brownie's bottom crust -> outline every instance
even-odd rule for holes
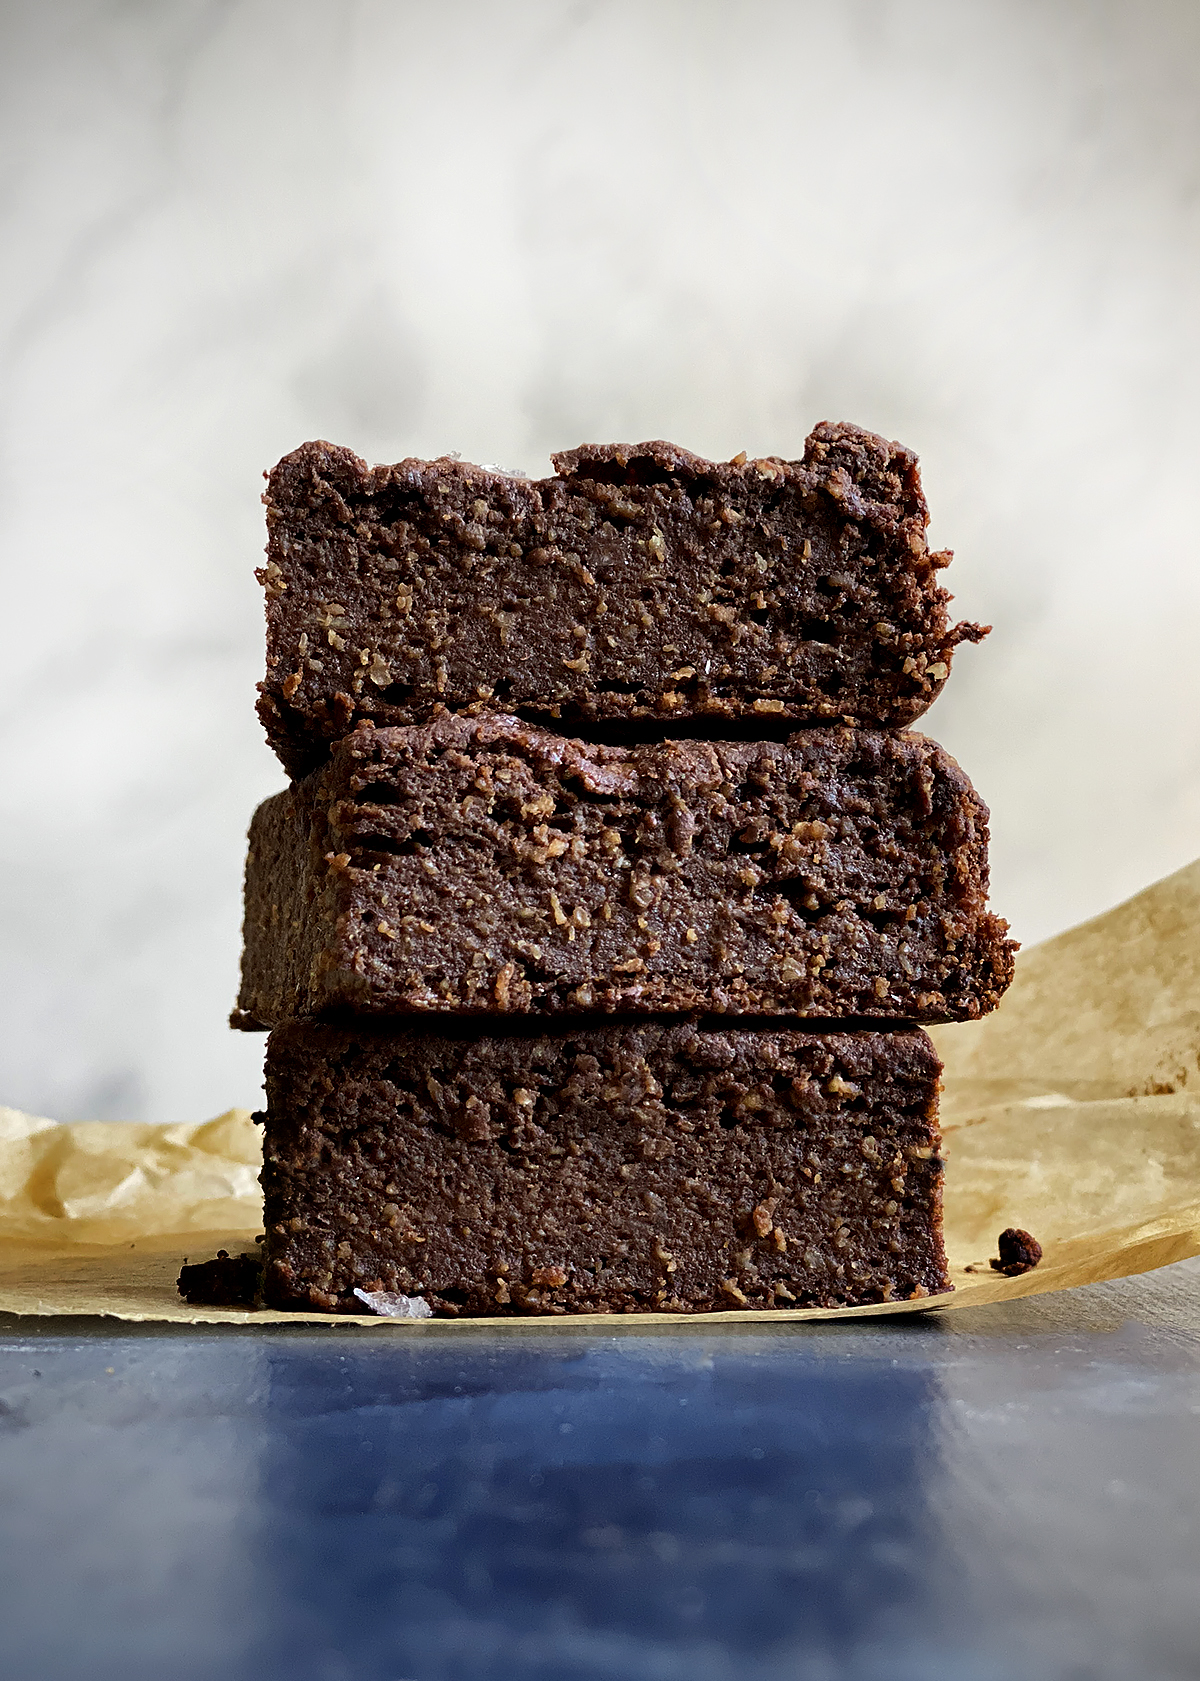
[[[942,1167],[936,1109],[939,1062],[924,1033],[708,1032],[686,1024],[600,1028],[578,1033],[464,1039],[454,1034],[293,1024],[271,1034],[266,1065],[264,1294],[268,1306],[362,1313],[359,1291],[421,1296],[434,1314],[452,1316],[833,1307],[913,1299],[950,1289],[941,1237]]]

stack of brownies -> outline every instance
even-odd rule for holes
[[[850,425],[820,425],[799,460],[707,461],[666,443],[584,448],[555,457],[556,475],[538,482],[450,459],[371,468],[346,449],[310,443],[285,458],[268,478],[268,668],[259,711],[293,786],[260,807],[251,829],[239,1027],[271,1029],[266,1055],[264,1296],[269,1305],[361,1312],[364,1300],[450,1315],[823,1307],[924,1297],[950,1288],[941,1238],[937,1055],[919,1024],[976,1018],[996,1005],[1011,975],[1014,946],[987,907],[987,810],[953,760],[931,740],[905,731],[945,684],[955,643],[984,631],[949,623],[914,455]]]

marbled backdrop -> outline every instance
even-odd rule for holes
[[[997,626],[983,648],[966,650],[928,726],[964,763],[994,808],[994,901],[1029,941],[1098,911],[1200,853],[1199,454],[1200,9],[1188,0],[509,0],[54,0],[6,0],[2,22],[2,496],[2,1100],[56,1116],[191,1119],[256,1099],[262,1042],[224,1027],[235,984],[243,835],[253,804],[282,783],[251,710],[261,661],[259,473],[302,439],[325,435],[377,460],[449,452],[539,472],[554,447],[666,436],[707,454],[796,453],[817,418],[849,418],[916,446],[962,613]]]

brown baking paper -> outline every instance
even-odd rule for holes
[[[1001,1008],[985,1021],[934,1030],[946,1067],[942,1110],[946,1161],[945,1230],[955,1292],[918,1301],[833,1310],[742,1310],[699,1315],[573,1316],[535,1321],[540,1325],[672,1325],[857,1317],[929,1309],[950,1310],[1135,1274],[1200,1253],[1200,866],[1199,861],[1107,913],[1019,956],[1015,981]],[[469,1325],[497,1330],[533,1323],[527,1318],[421,1320],[192,1308],[181,1301],[174,1285],[183,1260],[252,1250],[261,1225],[259,1133],[243,1109],[196,1127],[93,1123],[68,1126],[0,1109],[0,1311],[208,1324],[282,1323],[363,1324],[407,1331]],[[987,1267],[1000,1231],[1009,1225],[1031,1231],[1045,1256],[1035,1271],[1007,1279]]]

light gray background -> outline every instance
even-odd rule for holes
[[[1191,0],[580,0],[8,0],[1,8],[0,550],[3,560],[0,1100],[58,1117],[192,1119],[257,1099],[262,1040],[224,1027],[235,985],[243,834],[253,805],[283,782],[251,710],[262,659],[260,472],[306,437],[327,436],[377,460],[448,452],[540,473],[550,451],[588,440],[671,438],[705,454],[798,453],[815,420],[849,418],[916,446],[961,613],[997,626],[983,647],[965,649],[927,727],[959,757],[993,807],[993,900],[1027,942],[1097,912],[1200,853],[1199,480],[1200,7]]]

